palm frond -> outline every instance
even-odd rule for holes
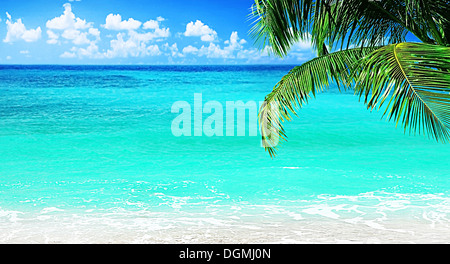
[[[331,82],[335,81],[339,87],[343,86],[345,88],[349,83],[351,74],[350,70],[354,67],[355,62],[369,54],[378,48],[356,48],[336,52],[315,58],[299,66],[294,68],[278,82],[271,93],[265,97],[265,102],[259,111],[259,121],[261,130],[263,146],[273,158],[275,156],[277,147],[279,144],[279,138],[286,140],[287,138],[282,123],[286,120],[291,120],[291,114],[297,115],[296,110],[306,103],[311,93],[314,97],[316,93],[328,88]]]
[[[427,43],[433,43],[441,45],[446,45],[450,44],[450,0],[397,0],[405,3],[406,11],[404,14],[399,14],[410,28],[412,32],[419,30],[432,41],[423,41]]]
[[[380,1],[368,0],[343,0],[341,1],[336,1],[336,6],[332,13],[335,23],[330,34],[330,42],[343,45],[366,46],[373,46],[385,43],[392,44],[406,41],[406,34],[410,32],[425,43],[444,45],[450,44],[448,40],[449,36],[448,28],[450,17],[450,0],[384,0]]]
[[[400,0],[385,0],[381,1],[363,0],[345,0],[341,1],[337,1],[336,7],[333,15],[336,22],[330,34],[330,41],[336,45],[340,44],[343,49],[343,45],[366,46],[378,46],[387,43],[396,43],[404,41],[409,30],[399,14],[403,14],[405,10],[404,4],[402,5]]]
[[[273,53],[281,57],[287,54],[292,44],[300,40],[303,40],[306,35],[313,31],[313,24],[316,23],[315,31],[322,34],[313,34],[313,43],[320,52],[324,52],[324,43],[325,35],[329,28],[329,9],[331,0],[255,0],[250,16],[254,24],[249,34],[255,39],[257,46],[262,49],[267,45],[271,47]]]
[[[370,55],[360,60],[353,76],[357,75],[355,90],[360,97],[364,96],[366,105],[372,109],[376,107],[380,108],[389,98],[384,115],[388,114],[389,120],[393,118],[397,123],[402,122],[405,130],[416,133],[425,133],[439,141],[445,142],[450,140],[450,48],[442,46],[418,43],[400,43],[386,46],[375,51]]]
[[[316,49],[319,56],[327,53],[326,46],[342,49],[350,47],[370,47],[405,42],[407,33],[412,33],[424,43],[444,45],[450,45],[450,0],[384,0],[380,1],[368,0],[255,0],[251,15],[254,21],[254,27],[249,31],[261,49],[268,45],[275,54],[281,57],[287,54],[292,44],[302,39],[310,33],[312,37],[312,44]]]

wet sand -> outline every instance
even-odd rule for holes
[[[367,243],[371,244],[384,243],[416,243],[420,244],[429,243],[450,243],[450,232],[449,223],[432,223],[421,220],[407,219],[400,221],[388,221],[381,224],[376,222],[364,222],[330,219],[319,217],[298,220],[270,218],[248,221],[241,221],[237,219],[216,219],[212,218],[192,219],[178,219],[176,223],[159,223],[150,219],[107,219],[78,216],[72,219],[59,219],[62,221],[31,220],[22,220],[8,225],[0,224],[0,243],[41,243],[62,244],[67,243],[106,244],[137,244],[144,243],[149,244],[156,243],[160,244],[173,243],[179,244],[200,243],[238,244],[273,243],[277,244],[320,243],[344,244],[349,243]]]

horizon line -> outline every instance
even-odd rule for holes
[[[4,64],[0,63],[0,66],[295,66],[299,64],[59,64],[55,63],[43,64]]]

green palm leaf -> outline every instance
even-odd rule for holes
[[[436,140],[445,142],[450,140],[450,48],[435,45],[416,43],[400,43],[386,46],[379,49],[359,61],[360,65],[354,72],[354,76],[358,75],[356,81],[355,92],[364,97],[369,108],[381,107],[389,99],[384,114],[388,114],[389,119],[394,119],[398,125],[401,120],[405,130],[416,133],[426,132]]]
[[[279,137],[286,140],[286,135],[282,125],[283,121],[290,120],[292,114],[296,115],[296,109],[306,103],[310,95],[323,90],[333,80],[339,85],[347,86],[352,83],[356,93],[365,97],[365,102],[370,109],[387,105],[384,115],[403,125],[405,130],[416,133],[425,133],[439,141],[450,141],[450,4],[449,0],[312,0],[256,0],[251,12],[255,22],[251,32],[256,41],[262,47],[268,45],[275,54],[282,57],[287,54],[292,44],[310,34],[312,44],[316,49],[319,57],[291,70],[275,87],[265,100],[260,112],[260,122],[264,146],[271,156],[275,155]],[[425,44],[405,43],[406,36],[411,33]],[[336,46],[346,50],[330,53]],[[357,49],[349,49],[349,47],[360,47]],[[375,47],[390,44],[380,48]]]
[[[331,0],[300,0],[296,1],[288,0],[256,0],[249,18],[254,20],[254,25],[250,31],[256,42],[261,49],[268,45],[270,46],[273,53],[281,57],[287,54],[292,44],[303,39],[311,33],[313,46],[317,49],[319,55],[323,55],[328,53],[326,43],[332,24],[330,15],[334,7]]]
[[[273,90],[265,99],[265,104],[260,108],[259,119],[263,141],[263,145],[272,157],[275,155],[280,137],[285,140],[287,139],[282,123],[286,120],[291,120],[291,114],[297,115],[295,110],[305,104],[312,93],[314,97],[316,93],[328,88],[331,82],[334,81],[340,86],[346,87],[350,80],[351,73],[350,71],[355,62],[369,54],[377,48],[356,48],[332,53],[311,60],[300,66],[294,68],[277,83]]]
[[[355,46],[359,47],[378,46],[384,43],[392,44],[406,41],[406,36],[408,32],[412,33],[424,43],[444,45],[450,45],[450,0],[339,0],[255,0],[250,16],[254,21],[254,25],[250,31],[256,42],[262,48],[268,44],[276,55],[283,56],[287,54],[291,45],[301,39],[309,32],[312,36],[312,43],[317,50],[319,55],[324,55],[323,50],[325,46],[334,47]]]

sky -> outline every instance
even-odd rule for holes
[[[268,54],[267,50],[258,49],[248,32],[252,25],[248,18],[253,0],[229,0],[225,1],[209,0],[21,0],[1,0],[0,9],[0,64],[141,64],[150,65],[175,64],[300,64],[316,56],[310,45],[307,41],[295,44],[288,56],[282,59]]]

